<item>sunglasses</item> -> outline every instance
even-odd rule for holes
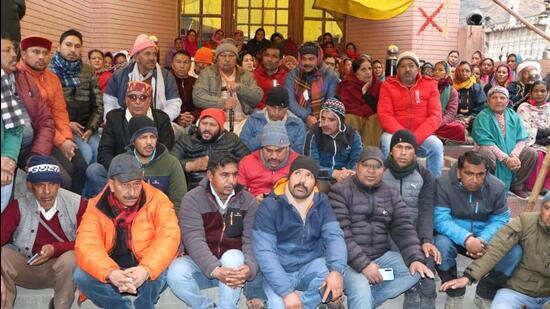
[[[130,101],[135,102],[139,100],[139,101],[144,102],[149,98],[149,95],[143,95],[145,94],[140,95],[136,94],[130,94],[127,96]]]

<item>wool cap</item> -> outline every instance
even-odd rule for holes
[[[131,181],[140,179],[140,180],[144,179],[143,169],[140,162],[138,162],[136,158],[131,155],[127,153],[123,153],[118,155],[113,158],[109,167],[107,178],[111,179],[115,177],[121,182],[125,183]]]
[[[275,86],[268,92],[266,100],[266,105],[273,106],[277,106],[285,108],[289,106],[289,96],[287,91],[285,87],[281,86]]]
[[[150,95],[152,93],[152,89],[151,85],[141,81],[129,81],[128,84],[127,90],[127,94],[131,92],[144,92]]]
[[[30,47],[42,47],[51,50],[52,45],[51,41],[45,38],[38,36],[27,36],[21,40],[20,45],[21,50],[25,50]]]
[[[396,144],[401,143],[407,143],[413,146],[413,147],[416,153],[418,147],[416,138],[414,134],[409,130],[403,129],[404,130],[399,130],[395,132],[391,139],[390,146],[390,152]]]
[[[194,56],[194,61],[197,62],[209,64],[213,64],[213,58],[212,51],[210,48],[206,47],[200,47],[196,52]]]
[[[416,65],[418,67],[420,67],[420,64],[419,59],[415,53],[411,51],[406,51],[399,54],[397,61],[397,67],[402,59],[409,59],[413,61]]]
[[[335,98],[330,98],[326,100],[321,104],[321,112],[325,111],[329,111],[334,113],[338,116],[339,120],[339,129],[340,131],[344,131],[346,127],[345,122],[345,116],[346,112],[345,110],[345,106],[339,99]]]
[[[154,47],[157,51],[159,49],[158,48],[154,42],[145,34],[142,34],[138,35],[135,41],[132,49],[129,56],[133,57],[137,54],[145,49],[150,47]]]
[[[306,54],[312,54],[316,56],[318,56],[319,52],[319,48],[316,44],[311,42],[307,42],[302,45],[299,50],[300,56],[302,56]]]
[[[216,48],[216,59],[221,53],[226,52],[230,52],[236,54],[234,55],[238,55],[238,50],[236,46],[236,42],[232,39],[228,38],[230,39],[224,39]]]
[[[366,160],[372,159],[376,160],[382,164],[383,166],[384,162],[383,159],[383,155],[381,151],[378,147],[372,146],[366,146],[364,150],[361,153],[358,162],[362,162]]]
[[[524,69],[531,66],[535,68],[537,71],[541,72],[541,65],[539,62],[530,60],[526,60],[517,65],[516,71],[517,73],[521,72]]]
[[[130,135],[130,143],[134,142],[136,138],[145,133],[153,133],[158,138],[158,131],[156,127],[155,122],[146,116],[138,116],[136,117],[132,117],[129,122],[128,126]]]
[[[284,121],[273,121],[268,123],[261,129],[261,147],[268,146],[285,147],[290,145],[290,143]]]
[[[31,157],[28,164],[27,181],[32,183],[49,182],[61,184],[62,180],[61,176],[61,172],[58,163],[50,156],[36,155]]]
[[[544,195],[543,199],[543,203],[550,202],[550,191],[549,191]]]
[[[498,93],[504,94],[509,100],[509,93],[507,89],[507,88],[500,86],[494,86],[488,91],[487,96],[488,98],[492,96],[493,94]]]
[[[215,119],[220,128],[220,130],[223,130],[225,122],[225,113],[223,109],[217,108],[207,108],[202,111],[199,116],[199,122],[206,117],[211,117]]]
[[[289,178],[296,170],[301,169],[305,169],[309,171],[314,175],[315,179],[317,179],[319,171],[319,167],[318,163],[309,157],[307,156],[302,155],[298,157],[292,162],[289,172]]]

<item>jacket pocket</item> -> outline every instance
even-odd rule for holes
[[[229,208],[226,213],[224,217],[225,227],[225,236],[230,238],[239,237],[242,235],[244,227],[243,226],[243,220],[245,213],[245,211],[233,208]]]

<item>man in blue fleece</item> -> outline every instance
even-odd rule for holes
[[[282,179],[274,186],[274,192],[263,201],[257,212],[253,229],[253,247],[257,262],[264,276],[264,289],[268,299],[268,308],[316,308],[320,303],[328,300],[328,295],[332,292],[332,299],[336,300],[341,297],[343,290],[343,274],[347,264],[347,250],[342,231],[327,197],[317,191],[315,186],[319,168],[316,162],[306,156],[300,156],[291,165],[288,179]],[[320,287],[325,287],[323,295],[319,292]],[[302,291],[301,296],[296,291]]]

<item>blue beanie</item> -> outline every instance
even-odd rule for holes
[[[49,156],[35,155],[29,161],[28,166],[27,177],[27,181],[34,183],[46,182],[61,183],[62,181],[60,169],[57,162],[53,158]]]

